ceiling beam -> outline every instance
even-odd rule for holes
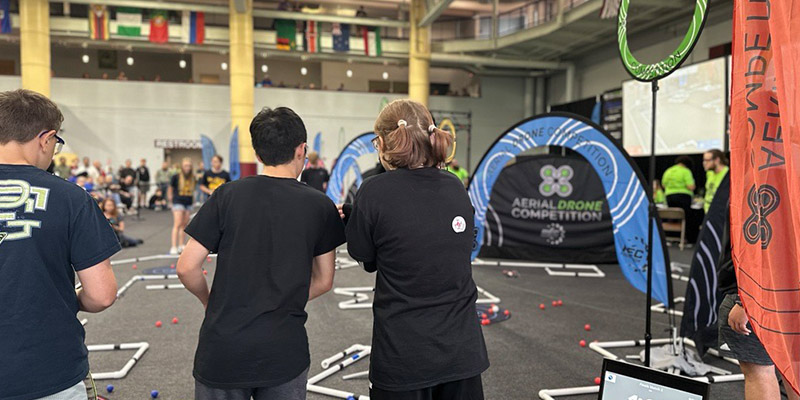
[[[448,7],[452,2],[454,0],[440,0],[431,7],[430,6],[428,11],[422,18],[419,23],[420,27],[430,26]]]

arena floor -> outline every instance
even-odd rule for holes
[[[644,330],[645,297],[629,285],[615,265],[604,265],[605,278],[550,277],[542,270],[520,270],[519,278],[507,278],[499,267],[475,267],[473,274],[477,284],[502,299],[500,306],[513,312],[511,320],[483,327],[492,366],[483,377],[486,399],[537,399],[538,390],[592,385],[595,377],[600,375],[602,360],[598,354],[578,345],[579,341],[642,339]],[[148,399],[152,390],[158,390],[160,399],[193,399],[192,362],[203,311],[199,302],[186,290],[145,290],[146,282],[135,283],[109,310],[99,314],[80,314],[79,318],[87,318],[86,344],[111,344],[146,341],[151,347],[124,379],[96,381],[101,394],[110,399]],[[307,308],[309,315],[307,326],[312,354],[311,375],[321,372],[320,361],[356,343],[370,345],[372,316],[370,310],[340,310],[336,304],[347,298],[331,292],[310,303]],[[122,251],[115,259],[167,253],[172,216],[166,212],[143,212],[142,221],[131,218],[126,219],[128,233],[145,241],[143,246]],[[90,352],[91,369],[95,372],[119,370],[135,351]],[[374,276],[353,268],[337,272],[334,287],[373,285]],[[119,286],[146,268],[167,267],[175,261],[164,260],[138,263],[136,271],[129,264],[114,267]],[[343,381],[341,372],[323,381],[322,385],[367,395],[368,385],[365,379]],[[743,399],[743,383],[712,384],[712,399]],[[654,337],[667,337],[667,315],[657,313],[654,317]],[[672,248],[673,261],[688,262],[692,250],[681,252]],[[367,361],[360,361],[347,369],[346,374],[367,370]],[[683,295],[686,286],[676,281],[674,294]],[[563,299],[563,307],[553,308],[550,301]],[[332,397],[309,394],[308,399],[327,399]],[[105,393],[108,383],[115,386],[114,393]],[[207,265],[211,279],[215,266],[213,262]],[[596,395],[571,397],[575,399],[593,399]],[[584,324],[592,324],[591,332],[584,331]],[[154,326],[159,319],[164,324],[160,329]],[[641,349],[625,349],[629,355]],[[544,311],[538,309],[541,303],[548,305]],[[180,320],[178,324],[170,323],[175,316]]]

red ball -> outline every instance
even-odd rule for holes
[[[594,380],[595,385],[600,385],[601,381],[601,378],[599,377],[595,377]]]
[[[563,305],[563,301],[559,299],[557,302],[558,306],[562,306]]]
[[[540,304],[539,307],[541,310],[545,310],[545,306],[544,304]]]
[[[207,262],[210,262],[208,263],[212,262],[212,258],[210,256],[208,257],[207,258]]]
[[[591,326],[590,324],[586,324],[584,327],[585,330],[587,331],[591,331]]]
[[[505,310],[504,313],[504,315],[508,316],[510,315],[510,311],[509,310]]]
[[[175,269],[176,267],[176,266],[174,263],[170,265],[170,267],[171,269]]]
[[[585,340],[581,340],[579,343],[580,347],[586,347],[587,345],[586,341]]]
[[[172,320],[172,324],[177,324],[179,321],[177,317],[174,317]]]
[[[552,301],[552,303],[551,303],[553,307],[556,307],[558,305],[557,301]]]
[[[485,326],[490,324],[490,321],[487,319],[482,319],[481,321],[481,325]]]
[[[162,322],[160,321],[156,321],[155,326],[159,328],[162,326]]]
[[[486,313],[482,313],[481,316],[482,319],[486,319],[488,318]]]
[[[137,265],[135,264],[133,264],[132,267],[132,269],[137,269]]]
[[[203,270],[203,274],[206,275],[208,274],[208,271],[207,270]]]

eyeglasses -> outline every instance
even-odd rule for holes
[[[714,159],[703,159],[703,162],[710,162],[714,161]]]
[[[375,136],[372,140],[371,138],[371,142],[373,146],[376,151],[380,151],[380,145],[379,136]]]
[[[56,134],[52,137],[56,139],[56,144],[54,150],[54,155],[55,155],[59,154],[62,150],[65,143],[65,141],[60,137]],[[44,130],[37,136],[40,137],[50,132],[55,130],[49,129],[51,130]]]

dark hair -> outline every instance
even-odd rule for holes
[[[445,163],[448,156],[448,150],[453,142],[452,136],[447,132],[435,127],[429,128],[434,125],[433,118],[427,108],[420,103],[410,100],[395,100],[387,105],[380,113],[375,123],[374,131],[383,141],[382,149],[384,158],[386,162],[396,168],[406,168],[420,166],[441,166]],[[400,123],[401,119],[405,124]]]
[[[4,145],[12,141],[26,143],[36,138],[42,131],[59,130],[64,119],[62,114],[54,102],[40,94],[29,90],[19,89],[19,90],[0,92],[0,144]]]
[[[292,160],[295,148],[301,144],[307,141],[307,132],[302,120],[293,110],[285,107],[279,107],[274,109],[264,108],[257,114],[251,123],[250,130],[253,148],[260,159],[265,165],[272,166],[285,164]]]
[[[690,157],[685,155],[680,155],[682,156],[678,156],[675,160],[675,164],[682,164],[688,168],[690,169],[693,167],[693,163]]]
[[[712,159],[719,159],[722,164],[726,166],[728,166],[729,165],[728,160],[726,156],[721,150],[717,149],[713,149],[705,152],[708,153],[712,155]]]
[[[221,164],[224,161],[222,156],[221,156],[217,154],[213,156],[212,159],[213,160],[214,158],[218,159]]]

